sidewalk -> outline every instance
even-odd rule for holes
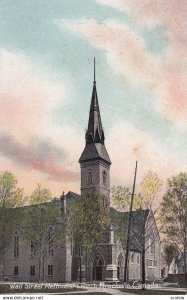
[[[136,292],[133,292],[133,288],[132,289],[130,288],[131,291],[125,289],[121,290],[120,289],[119,285],[113,288],[112,289],[111,285],[107,286],[107,284],[104,285],[98,282],[96,283],[82,283],[82,285],[78,283],[73,283],[69,283],[70,287],[69,286],[70,289],[66,291],[65,289],[65,285],[67,290],[67,283],[60,283],[62,291],[58,289],[54,288],[53,292],[52,289],[50,293],[46,290],[45,290],[44,294],[64,294],[68,295],[75,294],[80,294],[95,293],[100,294],[105,293],[111,295],[133,295],[138,294],[138,290],[136,287],[134,290]],[[165,291],[167,294],[167,291],[173,294],[175,294],[175,292],[183,292],[187,295],[187,288],[180,288],[178,287],[168,286],[165,284],[159,284],[159,286],[157,287],[152,287],[149,292],[158,291]],[[13,282],[0,282],[0,287],[2,285],[1,284],[6,285],[12,284],[19,285],[26,285],[29,283],[27,282],[25,283],[21,282],[17,283]],[[72,290],[71,284],[76,286],[77,290]],[[29,289],[25,289],[24,293],[29,293],[30,291]],[[44,283],[47,284],[55,285],[55,283]],[[22,293],[18,288],[17,292],[19,295],[19,291],[23,294],[23,290]],[[37,290],[36,293],[41,293],[41,290]],[[40,285],[39,283],[31,283],[33,284]],[[10,289],[7,293],[11,293]],[[141,295],[141,291],[140,289],[140,293]],[[43,282],[42,285],[44,284]]]
[[[172,287],[161,285],[160,288],[162,290],[175,291],[173,292],[177,291],[186,292],[187,294],[187,288]]]
[[[123,292],[118,289],[119,288],[115,288],[99,287],[93,287],[85,286],[84,289],[86,290],[82,291],[78,290],[80,291],[70,292],[66,294],[82,294],[90,292],[93,293],[107,293],[111,295],[133,295],[133,293]],[[187,290],[186,288],[170,287],[172,288],[168,287],[160,286],[158,289],[154,288],[150,290],[161,290],[171,292],[173,292],[174,295],[177,291],[181,292],[185,292],[187,295]],[[83,290],[83,287],[82,288]],[[137,296],[137,293],[136,294]]]
[[[66,293],[67,295],[70,294],[84,294],[89,292],[92,293],[106,293],[112,295],[132,295],[132,293],[124,293],[118,289],[112,288],[95,287],[85,287],[86,290],[82,291],[78,291]]]

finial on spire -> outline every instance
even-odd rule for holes
[[[95,76],[95,56],[94,59],[94,85],[96,83]]]

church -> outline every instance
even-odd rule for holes
[[[95,76],[95,63],[94,65],[94,77],[90,108],[87,128],[85,138],[85,147],[79,159],[81,174],[81,193],[95,191],[103,196],[103,206],[109,208],[112,216],[117,218],[121,214],[129,214],[116,211],[110,204],[110,171],[111,161],[105,145],[105,137],[100,113]],[[142,262],[142,250],[139,238],[142,236],[144,231],[148,231],[145,235],[145,270],[147,279],[161,278],[160,238],[152,211],[140,209],[132,212],[132,221],[129,250],[128,275],[129,279],[141,280]],[[104,241],[98,244],[94,252],[91,249],[82,259],[82,280],[90,282],[94,280],[99,281],[123,281],[125,261],[125,248],[115,235],[112,225]],[[6,252],[4,258],[4,277],[9,281],[18,281],[37,282],[39,278],[38,275],[38,260],[26,247],[19,232],[15,232],[17,236],[13,237],[12,244]],[[76,254],[70,242],[66,236],[61,244],[61,246],[49,253],[44,262],[44,282],[69,282],[79,280],[79,267],[76,261]],[[62,196],[58,199],[54,200],[56,206],[60,209],[65,208],[70,200],[79,201],[80,195],[69,191],[67,194]],[[151,227],[145,227],[145,223],[147,224],[151,223]],[[152,239],[156,232],[156,238]],[[126,225],[123,230],[127,230]]]

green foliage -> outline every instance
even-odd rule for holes
[[[0,175],[0,260],[1,260],[6,250],[9,246],[11,242],[12,238],[12,235],[17,225],[21,220],[22,215],[20,210],[14,207],[16,207],[20,206],[23,202],[23,190],[18,187],[17,186],[17,181],[15,177],[11,172],[7,171],[6,171]]]
[[[0,175],[0,207],[5,208],[13,208],[17,206],[20,206],[23,202],[23,190],[17,187],[17,180],[14,175],[10,172],[9,171],[5,171],[4,173]]]
[[[174,242],[183,248],[186,247],[184,243],[186,239],[187,221],[187,173],[180,173],[180,174],[169,179],[168,180],[168,186],[167,191],[163,197],[162,208],[162,221],[164,225],[163,231],[170,239],[170,240]]]
[[[80,248],[84,246],[89,247],[95,243],[97,243],[102,237],[107,228],[109,228],[110,222],[109,213],[109,209],[103,207],[103,197],[98,195],[95,193],[89,193],[82,195],[79,201],[75,202],[68,208],[67,213],[67,228],[66,226],[68,236],[73,240],[74,244],[78,245]]]
[[[179,255],[178,250],[175,244],[166,244],[164,248],[164,258],[167,264],[168,268],[169,271],[169,269],[171,264],[174,258],[175,260],[178,256]]]
[[[116,239],[121,242],[122,246],[124,247],[126,246],[127,234],[127,227],[126,225],[128,221],[128,214],[118,213],[116,217],[113,220],[114,226],[113,226]]]
[[[134,195],[133,208],[133,209],[137,209],[141,208],[143,209],[147,208],[151,208],[153,203],[156,199],[161,189],[163,182],[159,179],[157,174],[151,171],[149,171],[144,177],[140,185],[140,187],[139,192]],[[130,207],[131,196],[130,189],[127,187],[117,186],[116,188],[115,186],[111,189],[112,199],[112,206],[116,209],[122,212],[123,211],[129,211]]]
[[[20,212],[17,210],[8,208],[4,208],[0,207],[0,262],[4,254],[10,245],[10,244],[12,240],[12,235],[15,230],[17,226],[18,221],[21,220],[21,212]]]
[[[145,208],[144,201],[143,197],[141,193],[138,193],[134,195],[133,208],[133,210],[138,209],[143,209]]]
[[[30,252],[30,246],[32,241],[34,248],[34,252],[39,261],[39,274],[40,280],[42,276],[41,267],[44,260],[49,253],[50,244],[54,250],[56,248],[60,245],[64,236],[64,225],[63,221],[61,217],[61,213],[58,207],[56,207],[55,203],[48,203],[46,204],[42,204],[34,206],[27,207],[25,208],[23,226],[23,238]]]
[[[128,219],[130,222],[130,240],[136,242],[139,246],[142,252],[142,282],[146,281],[145,280],[145,253],[148,248],[159,238],[159,234],[156,226],[155,225],[155,220],[154,215],[158,212],[158,207],[153,214],[153,205],[161,189],[162,185],[162,181],[158,177],[156,173],[149,171],[144,177],[141,183],[139,192],[134,195],[132,210],[139,209],[143,209],[141,215],[139,222],[139,228],[135,224],[133,217],[131,215],[131,221],[128,217],[128,214],[124,215],[121,213],[119,213],[116,219],[114,228],[117,239],[121,241],[124,248],[127,242],[127,231],[124,226],[126,223],[126,229],[127,229]],[[121,212],[129,212],[130,210],[131,195],[128,188],[119,186],[112,189],[112,203],[114,207]],[[146,241],[151,239],[151,242],[147,246]],[[139,229],[142,228],[142,233]]]
[[[140,185],[140,191],[141,197],[140,206],[143,208],[150,208],[156,199],[158,194],[161,190],[162,185],[163,185],[162,181],[155,172],[149,171],[144,177]]]
[[[162,221],[165,226],[163,228],[163,233],[166,234],[169,241],[176,245],[178,249],[183,253],[184,266],[185,280],[187,283],[187,271],[186,258],[187,236],[187,173],[181,173],[169,179],[168,180],[168,187],[166,192],[163,198],[161,216],[162,214]]]
[[[56,207],[54,203],[48,203],[48,204],[33,206],[25,208],[24,219],[23,226],[24,224],[24,240],[30,245],[31,241],[33,242],[37,251],[42,251],[45,253],[49,242],[49,238],[53,239],[53,243],[59,243],[60,238],[63,236],[61,215],[60,211],[58,207]],[[49,232],[54,232],[50,238],[49,236]]]
[[[113,186],[111,190],[112,206],[116,209],[120,211],[129,211],[130,203],[130,192],[129,188],[124,186],[125,187],[119,186]]]
[[[43,188],[41,184],[38,183],[36,188],[33,192],[30,197],[30,203],[33,204],[38,204],[47,202],[51,200],[52,198],[52,196],[50,190],[46,188]]]

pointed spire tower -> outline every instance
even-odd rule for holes
[[[94,75],[93,88],[91,101],[89,119],[88,124],[88,128],[86,134],[86,143],[94,142],[95,143],[100,143],[104,144],[104,134],[103,130],[102,125],[100,114],[99,105],[98,101],[96,85],[95,74],[95,57],[94,59]]]
[[[109,173],[111,162],[104,143],[105,139],[100,113],[99,105],[96,86],[95,69],[95,57],[94,59],[94,75],[93,88],[91,100],[90,110],[89,114],[88,127],[86,131],[86,137],[85,135],[86,144],[82,154],[79,160],[81,167],[81,192],[85,191],[96,190],[101,194],[105,195],[105,205],[109,205],[109,198],[110,188]]]

